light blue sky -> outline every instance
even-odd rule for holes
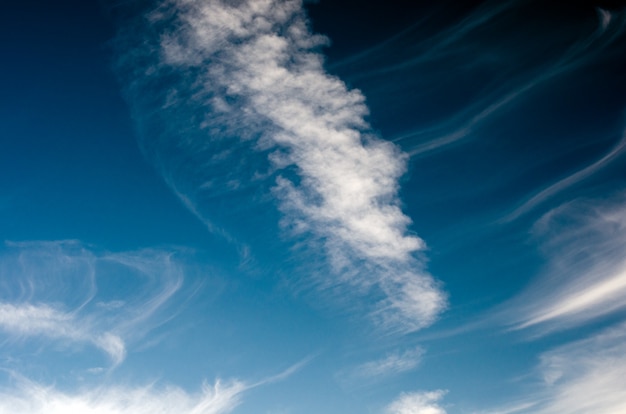
[[[620,382],[626,373],[626,233],[624,32],[626,12],[608,4],[542,5],[524,1],[407,5],[296,0],[96,2],[30,0],[0,7],[0,86],[0,414],[51,413],[111,414],[334,413],[417,414],[626,413],[626,395]]]

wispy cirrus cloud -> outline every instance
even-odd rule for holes
[[[71,313],[56,309],[48,305],[12,304],[0,303],[0,329],[14,339],[20,339],[28,337],[42,337],[55,340],[84,343],[91,343],[109,355],[112,361],[116,365],[122,362],[126,353],[125,344],[121,337],[110,332],[99,332],[87,322]]]
[[[398,196],[399,179],[406,170],[406,158],[394,145],[373,136],[364,118],[368,111],[362,94],[324,71],[322,56],[315,50],[327,40],[310,32],[301,1],[264,0],[239,2],[176,0],[163,2],[147,15],[148,26],[127,28],[119,37],[121,72],[137,117],[146,130],[150,124],[164,125],[164,130],[155,127],[154,134],[143,134],[143,145],[168,177],[174,176],[174,188],[197,206],[204,199],[253,187],[264,189],[278,200],[284,228],[296,237],[306,237],[309,246],[322,247],[328,260],[331,276],[323,278],[321,285],[356,286],[362,293],[375,289],[383,296],[372,315],[386,331],[411,332],[432,323],[445,306],[445,295],[414,254],[425,248],[425,242],[407,230],[412,221],[402,211]],[[166,159],[173,152],[185,154],[178,162]],[[174,130],[168,127],[172,121],[183,129]]]
[[[338,379],[342,382],[350,384],[381,380],[396,375],[413,370],[419,366],[425,351],[420,347],[416,347],[408,350],[387,353],[384,357],[363,363],[349,370],[343,371],[338,374]]]
[[[433,60],[439,57],[450,53],[450,47],[456,44],[474,31],[484,27],[500,15],[514,7],[516,1],[491,2],[487,1],[477,7],[461,20],[438,32],[433,35],[426,33],[416,39],[415,43],[410,46],[411,51],[420,50],[424,53],[417,53],[413,56],[398,63],[390,63],[390,59],[386,53],[385,46],[389,49],[394,42],[420,28],[422,20],[410,26],[388,39],[375,46],[339,61],[330,67],[335,68],[352,64],[356,64],[362,67],[370,66],[367,61],[380,59],[383,63],[382,67],[364,72],[357,72],[356,78],[360,78],[386,75],[419,65],[419,64]]]
[[[0,253],[0,269],[4,275],[0,300],[0,332],[4,334],[6,346],[18,341],[34,340],[64,344],[71,346],[78,344],[92,345],[109,355],[114,366],[120,364],[126,356],[128,342],[136,341],[164,320],[155,320],[155,315],[162,311],[170,299],[182,286],[184,275],[183,265],[174,258],[174,252],[153,250],[115,253],[98,253],[76,241],[58,241],[54,242],[7,242]],[[123,289],[113,293],[111,288],[120,284],[135,288],[131,291]]]
[[[622,38],[626,28],[626,14],[597,8],[597,27],[592,32],[575,40],[565,48],[555,51],[553,60],[543,60],[527,68],[527,61],[516,70],[507,68],[502,71],[506,76],[501,78],[458,112],[433,125],[406,132],[394,138],[394,141],[417,142],[409,151],[410,156],[419,156],[461,141],[469,137],[494,116],[542,85],[560,76],[589,64],[600,57],[600,53],[613,46]],[[474,14],[459,24],[461,29],[458,33],[442,33],[443,39],[433,40],[433,45],[418,57],[388,68],[382,71],[393,71],[429,62],[436,62],[446,56],[453,56],[460,50],[464,55],[473,43],[459,43],[463,36],[479,28],[489,33],[488,22],[522,5],[523,2],[486,3],[483,7],[479,7]],[[510,221],[523,214],[553,194],[593,173],[621,153],[623,146],[623,140],[602,159],[573,175],[541,191],[507,216],[503,221]],[[477,55],[484,53],[483,37],[480,48],[476,50]],[[530,56],[525,60],[532,61],[534,57]],[[493,65],[494,61],[488,60],[489,65]]]
[[[534,226],[535,235],[544,239],[544,251],[549,258],[549,271],[509,304],[508,316],[513,320],[512,325],[517,329],[536,327],[545,332],[576,326],[625,308],[623,297],[626,292],[626,213],[623,193],[608,200],[579,200],[564,204],[543,216]]]
[[[626,131],[619,142],[608,152],[599,159],[587,166],[566,177],[538,192],[513,211],[500,220],[503,222],[510,222],[529,212],[550,198],[562,191],[576,184],[592,175],[608,165],[624,153],[626,146]]]
[[[440,406],[439,402],[447,392],[438,389],[437,391],[405,393],[401,395],[386,408],[385,414],[446,414],[446,410]]]
[[[540,369],[546,385],[546,396],[541,408],[532,410],[532,412],[542,414],[571,413],[575,414],[584,413],[611,414],[626,411],[626,391],[621,385],[626,374],[626,326],[622,323],[593,337],[557,348],[542,355]]]
[[[140,414],[223,414],[231,412],[242,403],[243,394],[251,389],[263,386],[284,380],[303,368],[313,358],[309,356],[276,375],[254,382],[247,382],[239,380],[224,381],[217,379],[212,385],[205,382],[199,392],[191,393],[176,386],[153,383],[143,386],[132,386],[123,384],[111,385],[107,382],[99,386],[81,387],[70,392],[62,390],[54,386],[45,385],[27,379],[14,372],[7,372],[11,378],[11,385],[0,386],[0,412],[16,414],[117,414],[129,413]]]
[[[212,386],[205,384],[200,392],[192,394],[174,386],[160,387],[153,385],[142,387],[101,387],[71,392],[64,392],[53,387],[42,385],[20,378],[16,387],[0,388],[0,412],[18,414],[120,414],[124,413],[145,414],[223,414],[231,412],[241,401],[241,394],[248,388],[244,383],[236,381],[225,383],[217,381]]]
[[[561,413],[584,414],[588,413],[607,414],[620,413],[626,411],[626,392],[622,386],[623,378],[626,373],[626,325],[622,322],[592,336],[553,349],[541,354],[537,374],[542,381],[531,388],[528,396],[512,406],[499,408],[481,413],[492,414],[522,413],[527,414],[557,414]]]

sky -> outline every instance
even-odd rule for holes
[[[303,0],[24,0],[0,5],[0,414],[320,414],[616,414],[626,410],[626,237],[626,10],[618,1],[544,2],[525,0],[454,2]]]

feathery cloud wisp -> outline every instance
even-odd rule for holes
[[[582,413],[612,414],[626,411],[626,391],[622,385],[623,379],[626,374],[626,329],[626,325],[621,324],[594,337],[572,343],[548,352],[542,355],[540,368],[546,385],[547,401],[541,409],[534,409],[533,412],[541,414],[571,413],[575,414]]]
[[[514,406],[501,408],[485,412],[485,414],[506,414],[510,413],[531,414],[558,414],[562,413],[583,414],[589,413],[600,414],[611,414],[624,412],[626,408],[626,392],[623,386],[623,379],[626,374],[626,326],[623,322],[590,337],[564,345],[543,353],[540,358],[538,374],[543,380],[539,387],[531,392],[529,396]]]
[[[418,347],[404,352],[395,352],[387,355],[383,358],[367,362],[357,366],[352,372],[352,376],[362,379],[366,378],[378,378],[393,375],[412,370],[418,366],[425,351]]]
[[[0,329],[12,337],[20,338],[33,336],[77,342],[84,342],[91,343],[108,354],[115,365],[119,364],[124,359],[126,352],[124,341],[117,335],[107,332],[100,332],[95,331],[83,321],[77,319],[75,315],[55,309],[47,305],[39,305],[25,304],[19,305],[0,303]]]
[[[562,205],[543,216],[534,227],[536,234],[545,238],[544,249],[550,260],[549,271],[537,282],[510,303],[509,314],[515,327],[519,329],[537,326],[548,331],[572,327],[625,308],[623,298],[626,291],[626,219],[624,193],[612,199],[599,201],[579,200]]]
[[[626,147],[626,131],[621,140],[607,153],[599,159],[591,164],[583,168],[540,191],[525,202],[500,221],[509,222],[514,220],[527,213],[551,197],[587,178],[608,165],[617,158],[622,155]]]
[[[245,384],[236,381],[225,385],[218,381],[212,386],[205,384],[200,393],[190,394],[181,389],[171,386],[161,389],[151,386],[134,388],[114,387],[104,387],[70,393],[63,392],[53,387],[44,386],[20,378],[18,388],[0,389],[0,412],[16,414],[121,414],[125,413],[142,414],[223,414],[231,412],[240,402],[241,393],[246,389]]]
[[[134,252],[110,253],[96,253],[75,240],[52,242],[35,242],[7,243],[0,255],[0,271],[6,276],[2,283],[2,294],[0,298],[0,332],[4,333],[9,341],[33,339],[69,344],[90,344],[106,353],[115,366],[125,359],[127,343],[138,340],[160,322],[154,322],[154,316],[164,308],[169,300],[182,287],[183,271],[182,264],[173,259],[172,252],[149,250]],[[129,276],[122,282],[134,285],[137,289],[112,297],[104,292],[117,274]]]

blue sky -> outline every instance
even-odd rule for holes
[[[626,373],[626,177],[625,61],[626,11],[616,2],[589,1],[578,5],[517,0],[502,2],[400,2],[384,5],[377,2],[270,0],[58,1],[27,0],[0,6],[0,84],[0,413],[162,414],[297,413],[451,414],[574,413],[613,414],[626,411],[626,393],[620,384]]]

